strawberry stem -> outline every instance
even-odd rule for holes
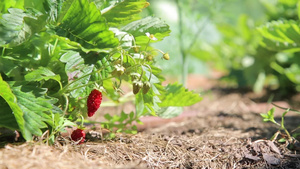
[[[147,51],[147,49],[149,45],[151,39],[149,37],[149,39],[146,46],[144,51]]]
[[[69,104],[69,100],[67,96],[65,96],[67,95],[63,93],[63,97],[64,97],[66,102],[64,110],[64,114],[66,114]]]
[[[6,48],[4,47],[3,47],[1,55],[3,58],[4,54]]]
[[[144,64],[144,66],[145,66],[150,70],[149,81],[150,82],[152,75],[152,71],[151,67],[147,64]]]
[[[104,80],[105,82],[105,80],[113,78],[112,76],[110,77],[109,77],[99,80],[93,82],[89,82],[86,84],[72,88],[71,88],[66,91],[72,91],[83,87],[90,86],[88,85],[95,84],[93,83],[100,81],[98,82],[103,83]]]
[[[82,128],[83,130],[84,126],[84,117],[81,115],[80,114],[81,120],[80,128]]]
[[[83,78],[84,78],[96,73],[99,73],[106,67],[102,68],[96,71],[94,71],[90,73],[86,74],[82,76],[77,79],[76,79],[69,83],[56,93],[50,96],[55,97],[57,97],[63,94],[67,91],[71,91],[76,89],[90,85],[91,83],[86,84],[81,86],[78,86],[74,88],[68,89],[70,86],[71,85],[76,82],[82,79]],[[110,78],[107,78],[99,80],[97,81],[101,81],[112,78],[113,77],[108,77]]]

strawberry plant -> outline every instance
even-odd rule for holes
[[[299,6],[300,2],[295,0],[290,1],[283,1],[279,3],[282,8],[290,11],[285,13],[285,18],[282,18],[282,11],[278,14],[272,13],[271,18],[275,20],[273,20],[264,24],[257,28],[262,38],[260,45],[271,51],[275,54],[275,59],[270,61],[270,67],[276,72],[278,77],[282,77],[280,78],[281,84],[291,91],[296,92],[294,91],[300,92],[300,62],[299,57],[300,45],[299,41],[300,35],[299,24],[300,10]],[[289,148],[293,148],[294,144],[299,144],[299,126],[295,126],[295,128],[293,131],[289,132],[285,126],[285,117],[288,112],[293,111],[299,114],[299,111],[294,109],[286,108],[273,104],[276,107],[285,110],[282,114],[281,118],[281,122],[279,124],[274,118],[274,114],[275,108],[270,109],[267,113],[261,114],[265,122],[271,122],[279,126],[279,130],[274,134],[273,139],[277,139],[279,134],[283,137],[277,141],[281,142],[285,142],[289,143]],[[294,139],[297,138],[298,140]]]
[[[298,67],[299,59],[299,52],[291,52],[299,46],[293,46],[291,37],[284,37],[287,30],[292,34],[297,34],[297,25],[298,21],[297,8],[297,0],[284,1],[286,0],[270,1],[263,0],[259,1],[246,0],[244,1],[236,0],[224,1],[215,0],[211,1],[177,1],[178,10],[178,24],[181,25],[178,29],[179,45],[181,49],[176,51],[185,58],[190,65],[181,72],[205,73],[205,71],[194,68],[192,62],[187,60],[199,60],[205,62],[204,66],[223,72],[225,76],[221,79],[226,81],[229,86],[236,87],[244,87],[251,88],[256,92],[261,92],[264,87],[268,86],[270,90],[278,89],[282,95],[295,92],[300,89],[298,79],[296,75],[299,71]],[[283,26],[283,23],[287,24],[292,23],[294,28]],[[281,26],[281,30],[274,31]],[[200,67],[201,62],[195,65]],[[293,38],[296,42],[297,35]],[[290,50],[287,48],[295,48]],[[178,63],[181,63],[181,59]]]
[[[260,114],[262,117],[264,122],[270,122],[276,125],[278,129],[278,131],[273,135],[271,139],[274,140],[278,139],[278,142],[283,143],[287,143],[290,149],[294,149],[295,144],[299,144],[299,137],[300,133],[299,130],[299,126],[295,127],[292,131],[290,131],[286,128],[285,119],[286,114],[292,111],[297,113],[299,114],[300,113],[298,110],[287,108],[281,107],[275,104],[272,105],[276,106],[272,108],[266,113],[262,113]],[[281,121],[279,122],[276,121],[274,116],[275,108],[275,107],[285,110],[282,114],[281,117]]]
[[[162,85],[164,78],[160,69],[155,60],[163,58],[167,60],[172,58],[168,54],[158,49],[154,49],[150,44],[160,41],[170,33],[169,26],[159,18],[150,16],[140,19],[140,12],[150,4],[145,0],[123,0],[119,1],[93,0],[5,0],[0,3],[0,105],[0,126],[19,131],[27,141],[31,140],[36,136],[41,136],[45,131],[49,131],[49,139],[52,143],[57,135],[65,131],[66,127],[76,126],[76,122],[93,115],[98,108],[103,106],[102,97],[106,97],[110,100],[107,104],[117,105],[126,101],[134,100],[135,108],[132,112],[122,112],[118,115],[104,114],[107,121],[95,122],[112,131],[135,133],[137,128],[131,123],[140,122],[140,117],[149,115],[167,118],[179,115],[182,111],[182,107],[191,105],[202,100],[199,94],[189,91],[179,84]],[[124,85],[132,86],[133,92],[124,93],[122,89]],[[158,53],[162,56],[157,57]]]

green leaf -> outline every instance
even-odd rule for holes
[[[147,7],[150,4],[144,0],[125,0],[123,1],[115,4],[101,11],[103,17],[105,17],[107,21],[109,26],[114,27],[118,27],[121,25],[127,24],[131,22],[140,18],[137,14],[141,12],[143,8]]]
[[[87,65],[84,60],[80,54],[80,53],[73,51],[68,51],[61,56],[60,60],[61,62],[66,63],[65,70],[68,76],[70,85],[69,86],[68,90],[70,90],[71,94],[74,98],[77,98],[81,96],[86,96],[86,93],[87,85],[91,77],[91,75],[86,75],[91,73],[93,69],[93,65]],[[81,78],[80,81],[76,79]],[[81,79],[82,76],[86,76],[82,78]]]
[[[113,120],[112,119],[112,116],[111,115],[107,113],[107,114],[104,115],[104,118],[109,121]]]
[[[52,36],[57,39],[58,39],[58,43],[62,49],[70,49],[75,50],[79,49],[86,53],[89,53],[91,51],[96,51],[98,53],[108,53],[112,50],[107,48],[103,49],[93,48],[89,48],[83,47],[87,44],[85,43],[79,44],[82,42],[78,40],[77,40],[78,42],[70,40],[70,39],[60,36],[56,35],[54,35]]]
[[[160,84],[161,84],[161,82],[165,81],[165,79],[163,75],[162,74],[162,70],[154,65],[152,65],[154,64],[150,65],[152,72],[151,79],[151,83]],[[147,78],[150,78],[150,74],[151,74],[150,70],[147,68],[149,67],[143,66],[143,68],[145,72]]]
[[[2,126],[15,130],[19,130],[23,134],[24,138],[28,140],[32,138],[26,137],[24,130],[25,132],[25,122],[23,117],[23,113],[19,105],[18,104],[16,96],[13,94],[11,88],[2,78],[0,73],[0,87],[1,91],[0,92],[0,96],[6,101],[4,102],[1,98],[0,101],[1,108],[0,111],[0,126]]]
[[[62,7],[62,5],[64,1],[65,0],[46,0],[45,5],[44,5],[46,9],[51,21],[57,21],[59,13]]]
[[[263,113],[259,114],[263,117],[263,121],[265,122],[269,122],[268,121],[275,123],[276,125],[277,123],[274,118],[274,114],[275,108],[274,107],[272,108],[266,113]]]
[[[31,33],[31,31],[28,26],[27,27],[24,23],[24,18],[26,15],[23,10],[14,8],[11,8],[7,10],[10,13],[3,14],[1,19],[0,20],[0,45],[4,45],[9,44],[18,45],[24,42],[28,37]]]
[[[42,132],[41,128],[48,128],[48,124],[53,127],[53,123],[51,113],[53,107],[52,104],[58,101],[50,98],[44,98],[45,92],[48,90],[39,88],[35,87],[37,86],[27,84],[14,82],[10,82],[10,84],[12,91],[16,97],[18,105],[21,109],[23,113],[23,117],[25,121],[25,127],[23,135],[25,135],[25,139],[27,140],[31,140],[33,135],[41,136],[43,132]]]
[[[6,13],[9,8],[16,8],[23,9],[24,4],[24,0],[2,0],[2,3],[0,3],[0,13]]]
[[[258,28],[258,30],[263,37],[263,39],[261,43],[262,45],[263,46],[271,50],[276,51],[282,51],[284,50],[296,52],[296,51],[300,51],[300,32],[299,23],[295,21],[291,20],[289,21],[273,21],[266,24]]]
[[[54,127],[55,125],[54,129],[55,128],[54,130],[57,132],[65,132],[65,127],[71,126],[75,126],[75,124],[59,114],[54,114],[54,123],[55,121]]]
[[[300,84],[300,66],[296,63],[293,64],[288,68],[285,69],[285,74],[288,78],[291,81],[296,84]]]
[[[149,32],[149,33],[154,35],[157,39],[157,41],[161,41],[164,37],[169,36],[170,30],[168,25],[163,21],[159,18],[150,16],[145,18],[132,22],[121,28],[121,31],[124,31],[129,33],[133,35],[136,39],[136,43],[140,45],[148,43],[149,39],[145,34],[145,33]],[[153,42],[157,42],[155,41],[150,41]]]
[[[280,143],[285,143],[287,141],[286,138],[281,138],[277,141]]]
[[[14,113],[12,113],[12,111],[10,107],[6,101],[1,97],[0,98],[0,108],[1,106],[0,115],[0,127],[3,127],[8,128],[12,130],[20,130],[18,124],[14,115]]]
[[[112,79],[105,79],[107,80],[103,80],[103,86],[105,89],[107,93],[106,94],[107,97],[115,101],[118,101],[119,97],[120,99],[120,94],[115,90],[113,84],[112,86],[113,82]]]
[[[164,107],[160,109],[157,113],[158,116],[162,118],[171,118],[175,117],[179,115],[183,112],[183,107],[175,107],[171,106],[173,107]]]
[[[139,92],[139,93],[135,95],[135,105],[137,117],[141,117],[145,111],[144,112],[145,108],[144,100],[142,92]]]
[[[27,40],[35,33],[39,31],[44,27],[45,23],[45,16],[43,16],[40,12],[33,9],[28,9],[24,12],[23,10],[15,8],[11,8],[7,10],[10,13],[7,13],[3,14],[1,19],[0,20],[0,46],[10,47],[17,46],[21,44]]]
[[[159,104],[161,101],[159,97],[161,93],[165,92],[161,84],[161,82],[165,80],[164,79],[161,74],[161,69],[158,68],[153,65],[150,65],[152,72],[151,79],[150,81],[151,87],[147,94],[143,94],[142,89],[138,94],[134,95],[136,96],[135,101],[136,107],[137,117],[139,117],[148,113],[149,113],[153,116],[156,116],[156,112],[160,110]],[[148,81],[150,77],[150,71],[148,67],[144,66],[143,65],[143,69],[145,73],[142,80],[144,81]]]
[[[25,75],[25,80],[28,81],[37,81],[46,80],[46,81],[50,79],[52,79],[60,83],[60,79],[61,81],[60,75],[57,75],[47,68],[43,67],[39,67],[39,68]]]
[[[46,0],[24,0],[24,6],[25,10],[27,8],[33,8],[40,11],[40,12],[45,13],[44,5]]]
[[[5,56],[1,56],[0,59],[0,71],[4,73],[5,75],[10,76],[13,74],[14,70],[16,70],[18,66],[14,63],[12,58],[10,57]],[[19,74],[19,71],[18,72]]]
[[[300,1],[298,1],[297,6],[298,18],[300,18]]]
[[[157,116],[156,113],[160,108],[160,107],[156,104],[160,102],[159,98],[155,95],[151,89],[150,89],[147,94],[143,94],[143,93],[141,90],[138,94],[134,95],[136,96],[135,101],[136,107],[136,111],[137,117],[140,117],[147,114],[151,114],[153,116]]]
[[[162,87],[162,82],[166,80],[165,79],[162,75],[162,70],[154,65],[152,65],[154,64],[150,65],[152,72],[150,83],[151,83],[151,89],[155,95],[158,96],[165,92],[163,85]],[[150,77],[151,72],[150,71],[147,67],[143,66],[143,68],[147,78],[149,79]],[[156,102],[160,102],[160,99],[157,97]],[[145,80],[147,80],[146,78]]]
[[[127,114],[123,111],[122,111],[118,120],[120,123],[121,123],[126,120],[128,119],[129,115]]]
[[[121,45],[123,49],[128,49],[132,47],[133,45],[134,37],[130,35],[126,32],[123,32],[115,28],[111,28],[110,30],[114,32],[115,35],[118,39],[120,43],[120,47]]]
[[[64,2],[61,13],[60,12],[58,21],[59,23],[58,30],[61,36],[67,37],[73,41],[80,42],[81,45],[86,48],[99,48],[99,49],[116,47],[118,44],[118,40],[114,36],[113,32],[109,31],[104,17],[102,17],[100,12],[97,8],[94,3],[89,3],[88,0],[68,0]]]
[[[280,3],[284,5],[292,7],[296,6],[299,1],[297,0],[279,0],[279,4]]]
[[[160,99],[162,102],[158,104],[161,107],[166,107],[173,106],[178,107],[189,106],[194,104],[202,100],[202,96],[201,98],[200,95],[189,91],[180,84],[174,83],[176,84],[170,84],[165,88],[166,92],[165,94],[160,97]]]

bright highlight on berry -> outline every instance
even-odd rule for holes
[[[102,101],[102,93],[96,89],[92,90],[88,97],[87,101],[88,115],[90,117],[92,117],[98,109],[99,108]]]

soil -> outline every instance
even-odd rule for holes
[[[20,142],[10,143],[5,139],[5,145],[0,150],[0,168],[79,168],[218,168],[300,168],[299,143],[291,144],[277,142],[281,138],[287,138],[282,130],[274,140],[269,140],[278,130],[278,126],[271,123],[264,123],[259,113],[266,113],[273,105],[266,103],[271,94],[277,93],[263,92],[257,95],[247,90],[234,90],[216,87],[216,80],[190,75],[189,80],[189,88],[202,93],[204,100],[184,109],[184,113],[174,119],[161,119],[157,117],[145,117],[141,119],[145,124],[138,126],[139,131],[136,135],[124,134],[118,134],[114,140],[103,140],[100,135],[104,132],[97,126],[91,127],[87,130],[88,134],[86,144],[77,145],[68,141],[69,133],[62,143],[58,141],[53,147],[42,142],[26,143]],[[273,103],[282,107],[294,107],[299,108],[298,94],[287,98],[278,99]],[[300,123],[300,116],[296,113],[290,112],[286,114],[285,123],[288,131],[292,131]],[[283,110],[277,108],[275,112],[275,120],[280,122]],[[113,111],[121,108],[105,108],[101,111]],[[131,108],[130,103],[126,108]]]

